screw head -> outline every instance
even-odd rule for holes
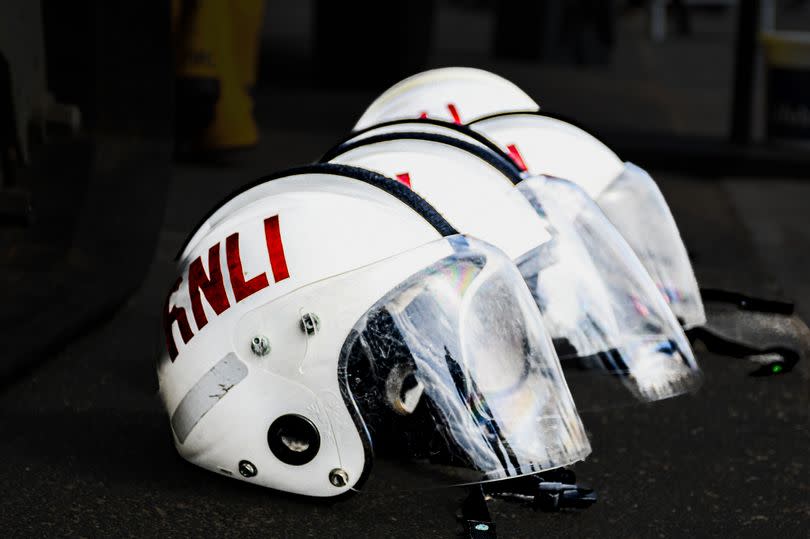
[[[319,331],[320,323],[319,317],[314,313],[305,313],[301,318],[301,327],[304,332],[308,335],[314,335]]]
[[[261,335],[256,335],[251,341],[251,351],[258,356],[262,357],[270,353],[271,347],[269,341],[265,336]]]
[[[329,480],[332,485],[336,487],[343,487],[347,485],[349,480],[349,476],[342,468],[337,468],[330,471]]]
[[[247,478],[251,478],[257,475],[257,469],[255,465],[249,461],[245,460],[239,461],[238,468],[239,472],[243,477]]]

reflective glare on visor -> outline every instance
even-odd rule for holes
[[[343,347],[340,364],[345,395],[375,454],[375,477],[381,457],[390,479],[399,473],[424,479],[423,488],[435,483],[460,484],[513,477],[562,466],[580,460],[591,450],[543,323],[520,274],[504,255],[476,241],[476,247],[463,249],[407,279],[375,304],[356,325]]]
[[[566,365],[572,364],[594,373],[603,373],[621,381],[634,397],[643,401],[661,400],[694,389],[701,377],[689,344],[679,324],[638,258],[594,202],[578,186],[563,180],[535,176],[520,183],[517,189],[547,221],[553,240],[518,259],[518,265],[548,326],[560,356]],[[587,404],[591,404],[596,394],[589,391]],[[580,394],[575,383],[570,382],[576,397]],[[579,379],[566,374],[570,381]]]

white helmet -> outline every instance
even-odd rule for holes
[[[706,323],[705,312],[695,277],[679,232],[666,202],[651,177],[636,165],[621,162],[615,154],[593,136],[568,122],[537,113],[540,107],[510,81],[485,71],[466,68],[444,68],[415,75],[395,85],[380,96],[365,112],[355,127],[357,131],[374,124],[405,118],[419,118],[425,110],[430,117],[468,124],[498,145],[520,165],[533,174],[545,174],[567,179],[581,186],[596,201],[633,248],[686,329]],[[534,129],[534,135],[525,134],[519,139],[504,130],[517,129],[518,119],[531,118],[534,126],[545,122],[546,131]]]
[[[470,127],[501,147],[530,174],[546,174],[563,177],[581,186],[597,203],[635,251],[678,317],[686,328],[705,324],[706,318],[697,282],[680,233],[668,206],[656,183],[644,170],[630,163],[624,163],[607,146],[585,131],[567,122],[538,113],[509,113],[490,117],[472,123]]]
[[[179,255],[179,276],[166,301],[164,326],[167,348],[158,365],[160,392],[170,418],[176,448],[186,460],[218,473],[291,493],[327,497],[358,489],[370,473],[372,461],[390,453],[431,469],[425,480],[441,479],[443,469],[456,483],[506,478],[562,466],[583,459],[591,450],[547,334],[529,292],[513,262],[492,246],[459,234],[425,202],[401,184],[357,168],[317,164],[270,177],[229,199],[202,223]]]
[[[327,153],[323,160],[367,168],[399,179],[430,203],[458,229],[500,247],[515,260],[534,295],[561,356],[585,358],[617,374],[640,400],[654,400],[669,397],[694,388],[700,375],[689,345],[677,321],[632,251],[588,197],[569,182],[539,177],[525,180],[507,159],[482,147],[433,133],[392,133],[374,136],[370,130],[367,137],[348,142]]]
[[[505,79],[487,71],[473,68],[450,67],[430,70],[414,75],[396,84],[384,92],[368,107],[353,129],[358,130],[391,120],[425,117],[445,120],[464,125],[476,119],[501,112],[518,111],[536,111],[540,106],[517,86]]]

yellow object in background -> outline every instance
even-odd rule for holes
[[[258,141],[258,131],[253,112],[252,88],[255,83],[258,57],[259,39],[263,13],[263,0],[206,0],[202,1],[184,0],[173,0],[172,9],[178,91],[178,133],[194,152],[235,149],[254,146]]]
[[[231,2],[231,23],[233,43],[233,49],[236,53],[234,59],[239,78],[245,89],[250,93],[255,85],[258,66],[258,53],[264,9],[264,0],[243,0]]]

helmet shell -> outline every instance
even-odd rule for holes
[[[464,67],[449,67],[425,71],[407,78],[385,91],[369,106],[355,125],[353,130],[360,130],[386,121],[424,117],[449,121],[460,124],[465,124],[479,118],[502,112],[539,110],[539,105],[517,86],[504,78],[484,70]]]

